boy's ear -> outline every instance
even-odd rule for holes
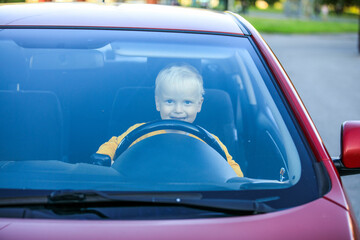
[[[155,96],[155,100],[156,108],[157,111],[160,111],[160,105],[159,100],[157,96]]]
[[[203,100],[204,102],[204,98],[202,97],[199,102],[199,106],[198,111],[199,113],[201,111]]]

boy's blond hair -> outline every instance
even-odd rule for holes
[[[156,79],[155,86],[155,96],[159,96],[160,93],[160,89],[161,85],[165,82],[169,83],[173,86],[180,88],[184,87],[186,84],[190,84],[197,85],[197,86],[199,90],[199,95],[201,98],[204,94],[203,81],[202,77],[196,69],[190,65],[184,64],[180,65],[173,65],[169,67],[167,67],[162,70],[161,70]]]

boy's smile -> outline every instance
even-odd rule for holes
[[[156,108],[160,113],[162,119],[164,120],[168,119],[185,121],[191,123],[196,119],[197,113],[201,111],[201,107],[203,100],[197,85],[188,82],[180,87],[179,85],[175,86],[168,83],[165,83],[161,86],[159,94],[155,98],[156,104]]]

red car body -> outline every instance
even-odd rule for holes
[[[234,217],[222,219],[194,220],[167,220],[137,221],[74,221],[68,220],[64,221],[54,220],[25,220],[1,219],[2,230],[1,235],[3,239],[64,239],[68,238],[77,239],[97,239],[101,238],[114,239],[193,239],[199,238],[216,239],[222,238],[227,239],[261,239],[265,238],[274,239],[282,237],[285,235],[294,234],[291,238],[295,239],[314,238],[336,239],[353,238],[357,227],[351,223],[350,213],[345,208],[330,200],[324,198],[305,205],[263,216],[239,217]],[[345,221],[338,221],[342,219]]]
[[[280,239],[284,238],[299,239],[359,239],[359,230],[341,182],[340,176],[300,98],[285,71],[269,47],[256,30],[245,20],[236,14],[212,12],[204,10],[152,5],[120,5],[118,8],[93,4],[42,4],[38,5],[0,6],[0,28],[31,28],[35,26],[40,28],[63,27],[97,29],[121,29],[159,31],[173,31],[189,33],[203,33],[239,35],[250,35],[270,69],[299,123],[314,154],[319,162],[323,162],[331,181],[331,188],[329,192],[319,199],[300,206],[261,215],[204,219],[154,220],[111,220],[105,221],[23,219],[9,218],[0,218],[0,239],[148,239]],[[352,122],[345,124],[344,149],[342,155],[345,167],[338,162],[338,169],[353,168],[359,168],[359,162],[360,143],[354,139],[360,139],[359,124]],[[239,27],[239,22],[245,27]]]

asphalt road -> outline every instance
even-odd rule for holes
[[[263,34],[263,37],[275,53],[285,69],[299,93],[315,124],[331,156],[338,156],[340,152],[340,128],[342,123],[347,120],[360,120],[360,55],[357,48],[358,38],[357,34],[331,35],[271,35]],[[357,175],[342,177],[343,184],[347,192],[354,210],[358,223],[360,223],[360,174]]]

